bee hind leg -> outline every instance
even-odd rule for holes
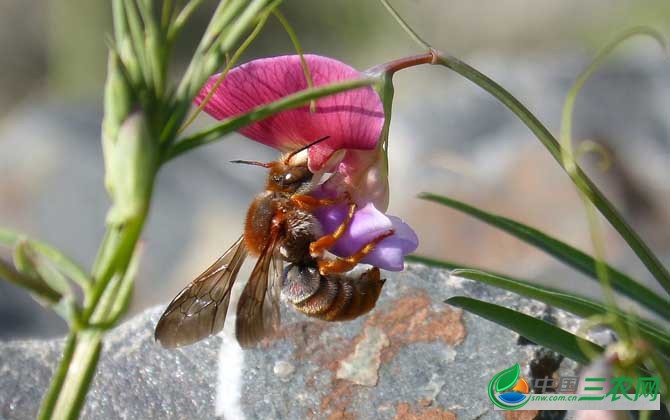
[[[310,244],[310,252],[311,256],[316,258],[322,255],[326,250],[330,249],[345,232],[348,228],[354,215],[355,211],[357,207],[355,203],[351,203],[349,206],[348,212],[341,224],[330,234],[323,236]]]
[[[368,243],[362,246],[357,252],[350,256],[345,258],[340,257],[330,260],[325,260],[323,259],[318,261],[319,272],[323,275],[338,273],[343,273],[351,270],[366,256],[373,251],[378,244],[385,239],[396,232],[392,229],[377,237]]]

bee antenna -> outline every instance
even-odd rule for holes
[[[232,160],[231,163],[247,164],[248,165],[260,166],[265,168],[269,168],[271,167],[271,163],[265,163],[257,161],[237,160]]]
[[[285,160],[285,162],[289,162],[292,157],[301,152],[313,146],[330,138],[330,136],[329,135],[320,138],[290,153]]]

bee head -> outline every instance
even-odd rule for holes
[[[267,182],[267,190],[272,191],[288,193],[295,193],[303,190],[307,190],[314,175],[309,169],[307,160],[309,147],[326,140],[330,137],[326,136],[314,141],[305,146],[284,155],[277,161],[266,163],[256,161],[236,160],[230,162],[259,166],[270,169]]]
[[[313,173],[307,168],[307,162],[290,163],[286,163],[283,158],[272,164],[268,177],[268,182],[267,190],[290,193],[295,193],[310,183],[313,177]]]

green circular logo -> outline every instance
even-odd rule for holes
[[[529,395],[530,391],[528,384],[525,379],[520,377],[520,369],[518,363],[504,370],[495,375],[489,383],[488,390],[489,397],[493,404],[502,409],[509,410],[515,410],[524,406],[530,399]]]

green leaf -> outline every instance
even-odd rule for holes
[[[487,273],[482,271],[470,269],[456,269],[451,274],[505,289],[533,299],[541,301],[549,305],[565,310],[581,317],[590,317],[596,315],[601,315],[613,312],[649,341],[660,347],[670,351],[670,335],[663,327],[646,320],[642,320],[631,314],[615,308],[608,308],[603,304],[593,299],[544,286],[540,286],[528,281],[518,279],[504,275]]]
[[[405,257],[405,261],[410,262],[418,263],[434,267],[442,268],[450,270],[465,268],[472,268],[465,265],[449,261],[437,259],[420,255],[412,254]]]
[[[589,255],[563,242],[536,229],[505,217],[489,213],[448,197],[427,193],[421,193],[420,198],[439,203],[474,217],[486,223],[503,230],[522,240],[543,250],[563,262],[594,279],[598,279],[596,271],[596,261]],[[625,274],[606,264],[607,274],[613,288],[667,319],[670,319],[670,302],[637,282]]]
[[[85,293],[89,290],[90,285],[92,281],[85,271],[80,265],[53,246],[43,242],[34,239],[30,239],[19,233],[0,228],[0,245],[15,248],[15,262],[20,271],[24,266],[27,270],[28,256],[27,252],[38,255],[47,260],[55,267],[69,278],[80,286]]]
[[[516,383],[520,375],[520,368],[518,363],[511,367],[504,370],[497,375],[498,379],[496,382],[496,392],[503,392],[513,387]]]
[[[56,305],[61,299],[61,295],[46,284],[41,278],[35,277],[21,273],[16,270],[8,263],[1,259],[0,260],[0,278],[4,279],[4,280],[26,289],[40,300],[45,302],[48,305]]]
[[[49,307],[71,325],[77,322],[79,310],[73,293],[67,281],[60,272],[50,265],[48,261],[35,254],[26,240],[22,240],[16,245],[14,258],[16,270],[0,259],[0,277],[10,282],[27,289],[36,300],[41,304]]]
[[[605,350],[600,346],[566,331],[547,322],[502,306],[462,296],[457,296],[446,300],[445,303],[462,308],[466,310],[514,331],[519,334],[540,345],[551,349],[579,363],[586,364],[590,362],[589,354],[601,353]]]
[[[28,245],[26,240],[18,240],[14,248],[13,259],[14,265],[19,273],[30,278],[42,281],[35,265],[33,251]]]
[[[58,270],[47,260],[41,257],[36,253],[27,240],[20,240],[15,247],[14,259],[16,268],[24,275],[45,283],[47,287],[55,291],[60,295],[64,297],[73,295],[74,293],[69,283],[62,273]]]

